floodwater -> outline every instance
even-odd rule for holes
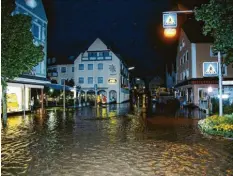
[[[2,170],[2,175],[34,175],[38,176],[42,175],[67,176],[161,176],[202,176],[206,175],[213,176],[228,176],[233,175],[233,141],[207,138],[202,135],[197,127],[197,120],[202,117],[195,112],[191,112],[191,117],[184,112],[180,111],[174,115],[163,115],[163,113],[158,113],[152,108],[149,114],[145,112],[140,116],[130,115],[126,116],[127,113],[132,114],[128,104],[111,105],[106,108],[94,108],[86,107],[75,111],[71,110],[64,112],[56,108],[48,109],[46,116],[36,115],[28,115],[25,117],[9,117],[6,126],[2,128],[1,132],[2,136],[2,154],[1,158]]]

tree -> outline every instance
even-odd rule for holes
[[[208,4],[204,4],[200,7],[199,8],[195,8],[195,16],[198,21],[203,21],[204,23],[203,30],[203,34],[206,35],[211,35],[214,39],[214,43],[213,48],[215,52],[219,51],[222,53],[226,54],[226,57],[224,62],[228,65],[233,62],[233,22],[232,24],[233,18],[233,1],[231,0],[210,0]]]
[[[11,14],[15,7],[14,0],[2,0],[1,6],[2,14],[2,20],[1,33],[2,31],[1,39],[2,43],[1,64],[1,76],[3,95],[3,115],[6,119],[6,86],[7,86],[6,82],[13,79],[18,76],[26,72],[28,72],[42,60],[44,55],[42,46],[35,46],[33,43],[33,36],[30,31],[31,25],[31,17],[25,15],[19,14],[12,16]]]

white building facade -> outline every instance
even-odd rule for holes
[[[110,103],[112,102],[121,103],[129,100],[129,75],[127,66],[123,62],[114,52],[112,52],[98,37],[91,46],[84,52],[79,55],[74,62],[74,79],[75,85],[81,87],[81,95],[87,102],[92,100],[97,95],[103,95],[107,97],[107,102]]]
[[[48,59],[48,65],[47,74],[50,80],[53,82],[55,81],[58,85],[59,84],[63,85],[65,80],[69,80],[73,79],[74,81],[74,64],[56,64],[56,58],[51,58],[53,59]],[[51,61],[52,62],[55,61],[53,65],[50,65]]]

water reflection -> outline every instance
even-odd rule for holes
[[[170,126],[165,126],[160,123],[151,124],[148,118],[148,110],[140,113],[140,117],[137,112],[130,113],[128,104],[122,105],[115,105],[104,108],[92,108],[88,107],[71,111],[67,111],[64,117],[62,109],[49,109],[46,116],[34,115],[29,115],[24,118],[20,117],[12,117],[8,119],[6,128],[2,128],[2,173],[6,175],[75,175],[150,175],[228,175],[233,175],[233,141],[222,141],[204,138],[193,123],[187,123],[177,126],[172,122]],[[168,119],[172,119],[165,117],[155,117],[156,122],[160,122],[161,118]],[[190,117],[185,120],[192,120]]]

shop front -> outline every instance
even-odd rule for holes
[[[21,84],[19,83],[8,83],[7,90],[6,95],[7,93],[7,113],[12,113],[24,111],[28,111],[31,109],[32,89],[39,89],[43,90],[44,86],[42,85]]]

